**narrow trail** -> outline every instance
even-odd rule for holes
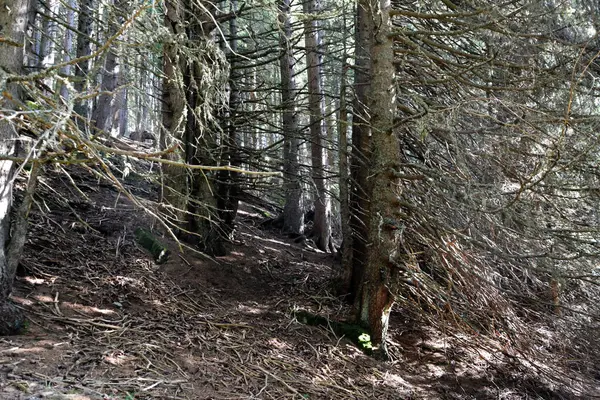
[[[434,333],[419,331],[399,312],[393,315],[391,353],[394,360],[385,364],[363,354],[350,342],[325,329],[302,325],[292,317],[292,311],[301,308],[335,319],[342,319],[350,311],[328,292],[333,257],[308,249],[271,231],[259,228],[260,216],[242,204],[235,244],[231,244],[229,255],[212,261],[188,251],[179,254],[176,242],[163,238],[173,254],[168,262],[158,267],[133,241],[133,232],[138,226],[152,227],[152,220],[136,210],[112,188],[86,184],[86,176],[74,176],[82,193],[75,193],[64,177],[52,176],[45,178],[40,190],[37,209],[33,212],[29,239],[13,297],[31,318],[26,335],[0,338],[0,399],[9,399],[331,399],[468,399],[575,398],[556,386],[553,391],[526,371],[512,371],[504,361],[492,364],[481,356],[447,339],[437,340]],[[151,197],[154,189],[135,183],[139,194]]]

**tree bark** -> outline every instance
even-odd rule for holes
[[[24,319],[22,313],[9,300],[16,270],[25,240],[27,227],[26,220],[27,214],[31,204],[31,198],[37,179],[38,167],[34,166],[27,192],[11,228],[10,212],[12,205],[12,193],[15,169],[13,162],[4,159],[0,164],[0,335],[14,334],[20,331],[24,326]],[[0,116],[0,154],[6,156],[13,156],[16,150],[17,128],[9,117],[22,97],[22,93],[18,85],[8,82],[9,75],[17,75],[22,73],[26,29],[29,13],[30,4],[28,0],[0,0],[0,7],[3,11],[0,15],[0,36],[4,39],[0,43],[0,112],[8,114]]]
[[[279,12],[278,19],[280,26],[279,40],[282,53],[280,58],[281,96],[283,112],[282,117],[282,125],[284,138],[283,161],[285,200],[283,215],[283,232],[299,235],[304,234],[304,212],[302,202],[302,189],[300,179],[300,167],[298,158],[299,142],[299,131],[295,104],[297,91],[296,87],[294,67],[295,63],[291,46],[292,32],[290,18],[290,0],[281,0],[279,4]]]
[[[326,162],[323,144],[326,135],[324,115],[325,111],[325,104],[322,86],[321,71],[322,64],[320,53],[320,31],[317,16],[319,9],[318,0],[308,0],[303,3],[303,10],[306,17],[304,24],[305,36],[309,104],[312,174],[312,178],[316,189],[314,206],[315,210],[314,222],[312,235],[318,248],[324,251],[330,250],[331,240],[331,201],[326,191],[324,166]]]
[[[75,18],[75,14],[76,0],[68,0],[68,7],[66,11],[67,15],[67,22],[68,28],[65,30],[65,35],[63,39],[63,53],[64,51],[62,62],[67,62],[72,59],[73,43],[73,32],[70,28],[74,28]],[[60,95],[65,101],[69,101],[69,94],[67,86],[62,81],[58,81],[58,86],[60,91]],[[70,76],[73,67],[70,64],[63,67],[60,72],[65,76]]]
[[[135,124],[135,131],[140,132],[146,130],[152,129],[148,123],[149,109],[149,105],[152,100],[150,99],[146,99],[143,94],[147,91],[151,92],[154,87],[153,82],[154,76],[148,77],[148,70],[144,63],[144,57],[140,55],[135,57],[135,63],[140,67],[136,69],[139,74],[139,85],[140,91],[133,91],[136,105],[135,110],[136,119]]]
[[[393,285],[396,260],[399,247],[400,218],[397,211],[401,185],[395,174],[400,158],[399,144],[393,129],[395,110],[395,75],[393,42],[390,37],[391,27],[389,12],[391,7],[390,0],[362,0],[359,5],[363,4],[369,12],[368,17],[373,23],[371,30],[373,40],[370,54],[372,59],[371,80],[371,89],[368,98],[371,132],[372,136],[369,171],[370,183],[369,191],[370,205],[370,216],[368,224],[368,246],[364,273],[357,302],[358,318],[360,323],[370,329],[372,345],[379,346],[382,356],[387,357],[386,340],[389,318],[395,295],[390,290]]]
[[[38,61],[39,48],[41,40],[41,33],[37,26],[37,22],[40,17],[38,10],[41,7],[40,0],[30,0],[27,27],[30,34],[26,36],[26,41],[23,65],[29,70],[36,68]]]
[[[77,43],[76,58],[79,59],[91,55],[91,46],[90,37],[92,30],[93,22],[94,0],[79,0],[78,24],[77,27],[78,32]],[[87,77],[89,69],[89,59],[82,59],[75,65],[75,77],[74,88],[77,93],[83,93],[87,88]],[[89,116],[89,108],[86,100],[78,100],[74,106],[74,111],[79,115],[78,124],[81,130],[85,133],[85,122]]]
[[[352,276],[353,271],[352,267],[353,245],[350,203],[350,176],[349,172],[348,131],[349,124],[348,117],[348,107],[346,94],[347,90],[347,86],[346,73],[349,68],[347,42],[348,34],[346,12],[343,15],[343,53],[341,70],[339,84],[338,123],[337,129],[338,133],[339,187],[340,209],[340,217],[342,238],[342,242],[340,250],[341,256],[341,265],[336,274],[334,285],[338,295],[347,298],[351,292]],[[346,7],[342,1],[342,8]]]
[[[368,12],[369,5],[367,1],[357,3],[356,14],[354,88],[354,96],[352,120],[352,151],[350,155],[351,180],[350,193],[350,224],[352,232],[352,250],[351,257],[345,258],[345,262],[352,265],[344,265],[344,269],[351,269],[350,288],[348,292],[347,301],[353,303],[359,290],[363,275],[367,252],[368,222],[369,215],[368,180],[367,160],[370,156],[370,129],[368,117],[367,95],[370,89],[370,74],[371,66],[370,51],[373,40],[372,35],[373,23]]]
[[[117,46],[111,46],[107,52],[102,72],[101,87],[101,92],[93,109],[92,118],[98,131],[104,131],[108,134],[111,133],[115,112],[118,112],[118,102],[116,98],[119,94],[115,93],[119,74],[116,70],[122,68],[123,64],[119,67],[118,63]],[[109,13],[107,38],[111,38],[118,32],[119,26],[124,20],[117,14],[126,11],[127,4],[122,0],[114,1]]]
[[[119,71],[118,85],[122,87],[118,94],[116,111],[118,114],[118,135],[121,137],[125,137],[128,131],[129,121],[129,112],[128,105],[129,91],[127,87],[125,87],[128,79],[127,72],[127,62],[125,57],[123,57],[123,61],[120,66]]]
[[[228,103],[229,101],[229,117],[226,124],[227,135],[224,141],[224,150],[221,157],[221,164],[237,167],[241,164],[239,152],[240,145],[239,140],[238,123],[237,119],[240,102],[240,93],[238,88],[241,78],[239,71],[236,67],[238,54],[237,53],[238,46],[237,17],[232,17],[229,22],[229,36],[230,34],[229,46],[230,50],[229,55],[230,68],[229,85],[230,89]],[[222,235],[230,238],[234,230],[234,220],[237,214],[239,203],[239,173],[223,170],[218,172],[218,194],[217,205],[221,221]],[[237,0],[230,0],[230,12],[234,15],[237,11]]]
[[[352,276],[352,228],[350,224],[349,183],[348,148],[348,121],[346,95],[346,61],[344,55],[344,65],[342,66],[339,99],[338,125],[339,181],[340,211],[341,218],[342,236],[343,239],[341,251],[342,257],[340,271],[338,275],[336,284],[338,292],[341,296],[346,296],[351,292]]]
[[[213,121],[199,120],[205,115],[217,110],[198,109],[212,102],[206,98],[207,94],[199,92],[198,83],[204,79],[199,75],[204,67],[197,63],[208,61],[186,57],[178,48],[184,44],[194,46],[197,41],[209,40],[201,25],[196,22],[186,26],[183,16],[187,12],[192,13],[200,10],[194,10],[190,3],[167,1],[166,6],[165,25],[174,37],[187,37],[185,41],[180,40],[164,45],[164,68],[162,120],[164,128],[160,135],[161,148],[165,148],[173,141],[180,144],[178,151],[167,156],[191,165],[219,165],[216,157],[218,150],[215,128],[210,126]],[[217,205],[215,174],[190,169],[185,167],[168,165],[163,167],[164,179],[162,200],[170,205],[171,214],[170,218],[177,231],[179,237],[189,243],[194,244],[207,254],[217,256],[224,255],[223,231]],[[214,86],[220,84],[213,81]],[[186,50],[193,52],[193,48]]]
[[[162,103],[161,115],[163,129],[160,130],[159,141],[160,149],[164,150],[171,145],[174,140],[181,143],[179,150],[165,156],[174,161],[185,161],[184,135],[185,131],[185,93],[180,83],[183,79],[177,47],[177,43],[169,43],[164,44],[163,62]],[[162,171],[164,178],[160,201],[167,203],[172,207],[169,216],[176,228],[186,220],[187,198],[189,194],[187,183],[187,169],[179,166],[171,165],[162,165]],[[165,26],[174,38],[183,34],[182,20],[184,11],[180,0],[165,1]]]
[[[37,68],[41,70],[54,64],[56,52],[55,46],[57,33],[57,23],[45,15],[42,15],[39,50]],[[48,14],[51,16],[56,15],[60,4],[57,0],[47,0],[45,6],[45,10],[44,14]]]

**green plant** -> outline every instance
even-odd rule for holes
[[[366,333],[362,333],[358,338],[359,345],[361,346],[362,350],[369,351],[373,350],[372,349],[372,345],[370,337],[370,335]]]

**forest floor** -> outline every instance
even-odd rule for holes
[[[188,250],[180,254],[177,243],[165,236],[164,241],[173,253],[167,263],[158,265],[135,243],[133,232],[137,227],[151,228],[155,222],[109,185],[101,184],[81,170],[71,173],[79,191],[64,174],[49,173],[41,182],[29,236],[13,296],[30,318],[26,334],[0,338],[0,399],[440,399],[538,399],[591,398],[594,389],[572,380],[559,383],[548,376],[555,367],[544,369],[509,355],[499,344],[490,342],[486,349],[470,345],[468,336],[442,333],[416,324],[397,310],[392,317],[390,336],[391,361],[383,362],[366,355],[345,338],[337,337],[332,330],[300,324],[293,316],[293,310],[305,309],[333,319],[343,319],[350,312],[328,289],[335,258],[282,237],[277,231],[260,228],[262,214],[243,203],[238,217],[236,237],[228,255],[211,261]],[[155,189],[148,183],[133,180],[127,187],[142,198],[155,198]]]

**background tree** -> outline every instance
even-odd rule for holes
[[[92,118],[98,131],[105,131],[109,133],[111,132],[114,116],[116,95],[115,91],[119,75],[119,70],[124,64],[121,60],[121,65],[118,64],[117,46],[112,46],[105,54],[105,58],[103,67],[101,71],[101,78],[100,93],[92,111]],[[119,0],[114,3],[114,7],[109,8],[109,13],[115,13],[109,16],[108,21],[107,37],[112,37],[118,32],[119,22],[123,22],[121,16],[117,14],[126,11],[125,2]]]
[[[325,101],[323,93],[322,76],[322,59],[320,52],[322,47],[321,38],[322,33],[319,28],[317,16],[320,11],[319,2],[310,0],[303,2],[306,55],[309,122],[311,149],[312,182],[315,186],[314,221],[312,236],[314,236],[318,247],[324,251],[329,251],[331,247],[331,204],[326,188],[325,164],[327,163],[326,153],[323,144],[327,136],[325,122]]]
[[[239,168],[241,163],[240,151],[241,137],[238,127],[237,115],[240,104],[240,91],[237,84],[242,78],[238,76],[237,61],[238,56],[237,19],[238,8],[237,1],[231,1],[228,19],[229,35],[228,53],[229,69],[229,96],[226,112],[221,112],[221,116],[227,116],[221,125],[224,132],[221,146],[223,150],[220,157],[220,165]],[[217,201],[217,207],[221,224],[222,236],[231,238],[234,228],[234,221],[237,214],[240,194],[240,174],[230,169],[223,169],[218,172]]]
[[[285,202],[283,212],[283,230],[293,234],[300,235],[304,233],[304,215],[299,161],[298,157],[300,142],[300,135],[297,118],[297,111],[295,105],[297,93],[295,77],[295,63],[292,44],[293,39],[290,16],[290,0],[280,0],[278,21],[280,26],[280,46],[282,54],[280,58],[282,117],[282,132],[284,137],[283,152],[283,169],[285,185]]]
[[[352,149],[350,162],[351,174],[350,199],[350,223],[352,231],[352,257],[344,259],[351,262],[351,267],[345,265],[344,269],[351,269],[350,289],[348,293],[348,300],[353,303],[359,290],[367,255],[368,226],[366,222],[369,215],[369,208],[368,195],[366,191],[368,174],[367,161],[370,157],[370,128],[368,122],[368,105],[367,95],[369,88],[370,70],[371,66],[370,55],[370,50],[372,46],[371,25],[365,6],[357,3],[356,10],[355,43],[354,60],[354,98],[352,110]]]
[[[77,29],[76,58],[78,61],[75,67],[74,75],[75,77],[74,88],[77,93],[83,93],[87,86],[89,66],[89,56],[91,53],[91,36],[93,25],[94,0],[79,0],[78,18]],[[89,116],[89,107],[86,99],[78,99],[75,105],[75,111],[81,117],[80,122],[81,127],[85,126],[84,122]]]

